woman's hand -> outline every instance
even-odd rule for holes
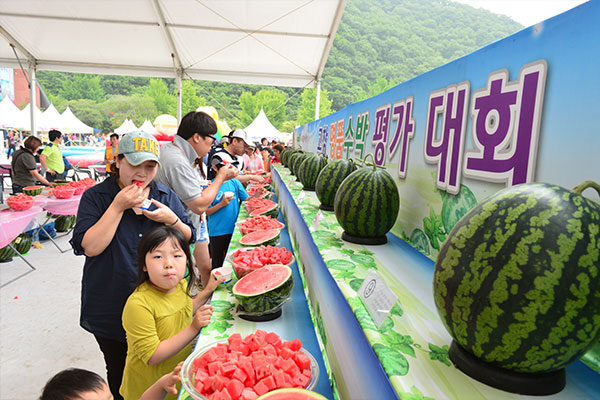
[[[170,226],[174,224],[178,221],[178,217],[169,207],[154,199],[150,200],[157,207],[154,211],[143,210],[143,215],[152,220],[156,222],[165,224]]]
[[[193,320],[192,325],[195,329],[199,331],[203,327],[207,326],[210,322],[211,317],[213,312],[213,307],[209,305],[203,305],[195,312]]]
[[[132,185],[127,186],[120,190],[115,197],[112,203],[122,212],[130,208],[137,207],[141,206],[144,200],[143,189],[137,186],[132,184]]]

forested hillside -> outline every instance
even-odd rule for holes
[[[522,26],[509,18],[446,0],[348,0],[323,76],[320,114],[325,115],[342,108],[348,104],[374,95],[393,86],[469,53],[519,30]],[[102,76],[39,71],[38,80],[57,109],[62,112],[68,104],[85,123],[108,132],[118,126],[128,116],[139,126],[146,118],[151,119],[161,113],[176,114],[175,83],[173,79],[155,79],[136,77]],[[289,131],[296,125],[311,121],[314,115],[314,89],[281,88],[216,82],[185,80],[183,86],[183,113],[193,110],[200,105],[213,105],[218,111],[221,118],[227,120],[232,128],[247,126],[262,107],[275,126],[282,131]]]

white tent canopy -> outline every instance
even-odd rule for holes
[[[268,141],[275,140],[281,141],[282,137],[281,132],[273,126],[264,112],[262,108],[259,113],[252,123],[243,129],[248,133],[250,141],[256,142],[260,142],[261,138],[266,138],[270,140]]]
[[[93,133],[93,128],[87,125],[78,119],[72,112],[69,106],[67,106],[66,110],[61,114],[61,118],[63,123],[63,133],[86,133],[88,134]]]
[[[20,68],[11,45],[15,48],[24,65],[34,65],[37,69],[73,72],[197,79],[241,83],[299,87],[308,86],[316,87],[320,79],[347,0],[252,0],[135,0],[107,2],[103,0],[1,0],[0,5],[0,66]]]
[[[38,126],[43,130],[47,130],[56,129],[62,132],[65,130],[65,125],[63,121],[62,115],[57,111],[52,103],[42,114],[41,120]]]
[[[142,125],[140,126],[139,130],[150,134],[154,134],[155,132],[155,128],[152,123],[148,120],[146,119]]]
[[[29,119],[29,115],[27,118],[23,118],[21,112],[8,96],[5,96],[0,102],[0,127],[5,128],[22,128]]]
[[[30,116],[31,111],[30,108],[32,105],[28,104],[20,111],[21,115],[21,119],[23,120],[22,129],[26,131],[31,131],[31,127]],[[36,105],[34,110],[37,123],[37,127],[36,131],[43,129],[40,123],[42,116],[42,112]]]
[[[114,132],[120,135],[121,135],[132,132],[138,130],[138,129],[135,125],[130,119],[126,118],[126,120],[119,127],[114,130]]]

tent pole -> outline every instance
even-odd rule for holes
[[[317,80],[316,92],[315,109],[315,120],[319,119],[320,98],[321,84],[321,79]]]
[[[182,117],[182,76],[181,71],[178,71],[177,78],[176,76],[177,96],[177,115],[178,125],[181,121]]]
[[[30,78],[29,82],[30,94],[30,119],[31,135],[33,136],[36,134],[37,130],[35,114],[36,100],[36,70],[35,63],[30,63],[29,68],[29,74]]]

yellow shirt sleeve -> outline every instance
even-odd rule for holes
[[[128,349],[146,364],[155,352],[160,342],[158,335],[154,313],[143,297],[135,296],[135,291],[125,305],[122,318],[123,326],[127,334]]]

